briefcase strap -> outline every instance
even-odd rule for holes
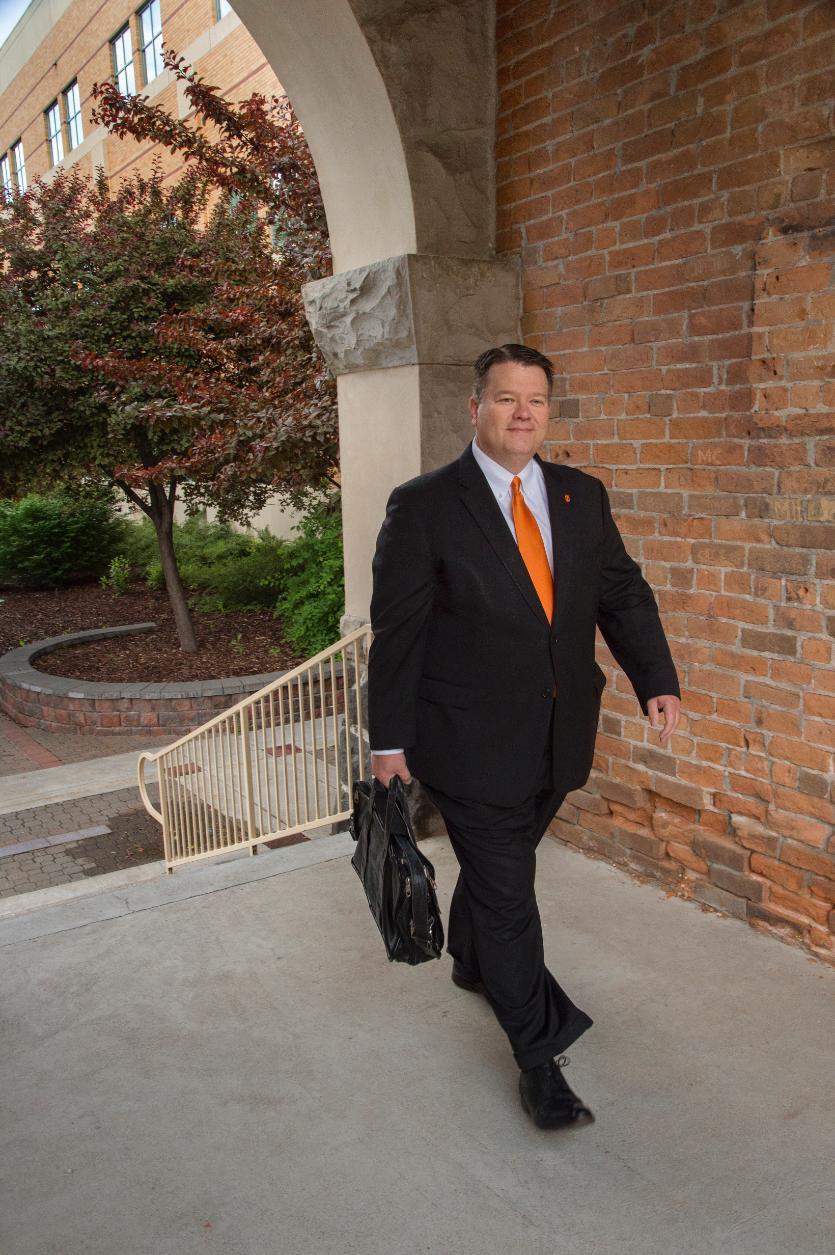
[[[429,914],[429,897],[426,872],[419,855],[409,851],[409,860],[412,873],[410,878],[412,890],[412,934],[416,941],[428,946],[431,942],[431,930]]]
[[[399,812],[409,839],[409,845],[407,853],[411,873],[410,877],[412,894],[412,934],[416,941],[425,946],[429,946],[432,940],[429,913],[429,896],[427,882],[428,877],[423,860],[418,849],[402,780],[396,775],[389,784],[386,808],[386,831],[390,833],[394,811]]]

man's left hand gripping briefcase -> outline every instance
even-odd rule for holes
[[[441,956],[444,940],[442,921],[435,890],[434,867],[418,849],[402,781],[396,776],[387,790],[375,780],[355,782],[353,792],[353,812],[350,827],[356,846],[351,863],[360,878],[372,913],[383,939],[389,960],[415,965]]]

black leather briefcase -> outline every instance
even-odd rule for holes
[[[444,942],[443,927],[435,889],[434,865],[418,850],[403,784],[399,777],[394,777],[388,791],[375,780],[356,782],[353,789],[353,813],[349,828],[356,843],[352,864],[362,883],[373,916],[383,939],[389,960],[415,965],[441,956]]]

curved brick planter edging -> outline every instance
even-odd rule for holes
[[[283,672],[201,681],[161,683],[105,683],[69,679],[40,672],[32,665],[39,656],[68,645],[156,630],[155,623],[89,630],[30,643],[0,657],[0,710],[19,724],[54,731],[135,735],[139,732],[170,737],[186,733],[253,692],[281,676]]]

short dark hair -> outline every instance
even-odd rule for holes
[[[507,343],[500,346],[491,348],[482,353],[474,363],[474,372],[473,395],[477,402],[481,401],[485,388],[489,370],[494,365],[505,362],[512,362],[527,366],[540,367],[546,375],[549,400],[552,392],[554,371],[550,360],[542,353],[526,345],[514,343]]]

